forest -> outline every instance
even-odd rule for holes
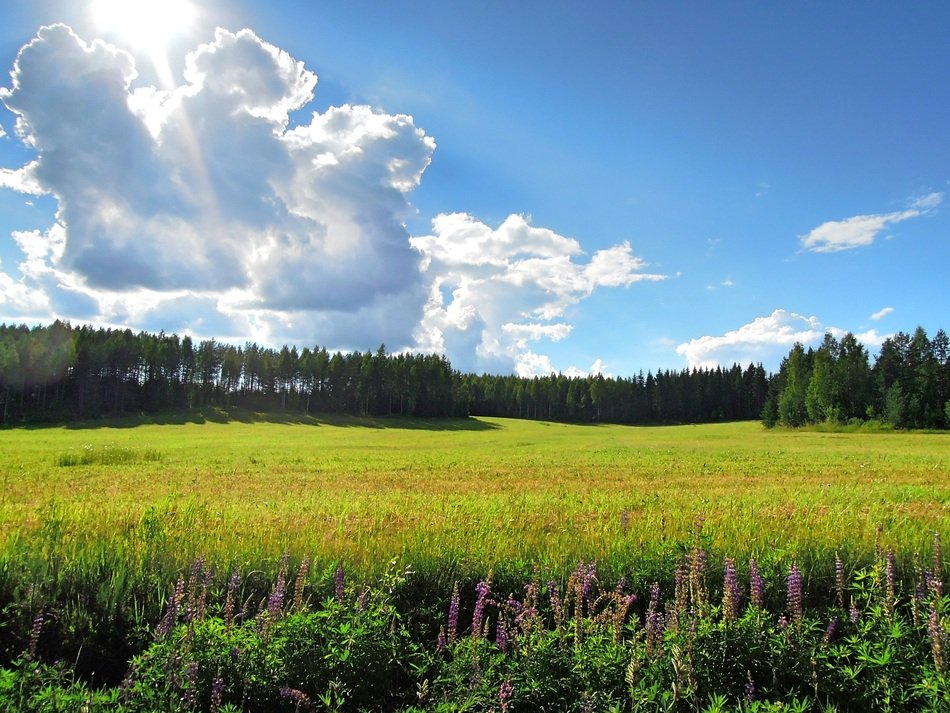
[[[852,333],[846,334],[839,342],[832,334],[826,334],[819,348],[805,350],[801,344],[795,344],[781,364],[778,374],[771,377],[769,393],[761,419],[766,426],[782,425],[792,427],[825,422],[844,423],[878,420],[897,428],[945,428],[950,426],[950,341],[942,328],[930,339],[923,328],[917,327],[912,336],[902,331],[884,340],[873,366],[869,365],[868,352]]]
[[[950,359],[947,336],[941,329],[931,341],[919,326],[912,336],[901,332],[887,339],[872,367],[866,348],[850,333],[839,341],[828,333],[818,350],[795,344],[776,375],[767,374],[761,364],[710,369],[664,370],[628,377],[546,375],[539,377],[458,373],[443,354],[388,353],[382,344],[376,352],[329,352],[324,346],[267,348],[248,341],[242,347],[210,339],[195,342],[188,336],[80,326],[58,321],[46,326],[0,325],[0,424],[52,422],[210,407],[237,407],[263,411],[417,417],[498,416],[557,421],[634,424],[691,423],[760,419],[768,426],[796,426],[829,421],[840,423],[876,419],[900,428],[944,428],[950,424]]]

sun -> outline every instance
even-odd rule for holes
[[[158,54],[164,55],[165,46],[174,36],[189,30],[195,19],[196,7],[187,0],[94,0],[90,6],[92,20],[100,31],[112,33],[137,49],[148,53],[154,60]]]

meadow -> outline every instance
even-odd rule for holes
[[[675,566],[699,547],[710,554],[708,580],[721,582],[726,559],[742,563],[754,557],[770,582],[767,597],[784,606],[786,574],[794,564],[817,605],[833,600],[836,556],[854,573],[873,570],[887,551],[899,576],[909,583],[938,540],[950,538],[950,451],[946,433],[766,429],[754,422],[693,426],[643,427],[565,424],[485,418],[435,420],[289,417],[211,410],[187,415],[0,431],[0,640],[4,663],[27,647],[31,619],[45,611],[49,655],[74,656],[80,674],[115,684],[116,671],[147,646],[178,579],[186,580],[197,559],[208,574],[205,589],[223,595],[230,572],[242,573],[244,590],[266,593],[280,571],[308,563],[302,586],[312,586],[315,600],[333,588],[333,572],[345,570],[348,582],[379,582],[399,571],[400,585],[390,589],[415,636],[432,638],[455,582],[465,589],[491,574],[497,590],[518,588],[533,577],[567,584],[578,563],[595,563],[600,582],[626,581],[645,609],[653,580],[672,591]]]

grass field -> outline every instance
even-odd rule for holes
[[[342,558],[355,570],[378,571],[395,555],[418,566],[490,568],[521,563],[568,569],[579,560],[594,559],[622,570],[644,552],[674,547],[687,539],[696,518],[702,514],[713,550],[728,555],[812,559],[818,552],[869,553],[878,542],[904,552],[928,550],[934,531],[950,537],[950,441],[945,434],[796,432],[764,429],[755,423],[650,428],[572,425],[499,419],[432,421],[345,419],[284,422],[242,414],[213,413],[191,422],[125,422],[87,427],[0,430],[0,552],[40,548],[65,560],[86,559],[102,548],[123,553],[141,566],[185,566],[198,555],[225,563],[251,564],[287,553],[329,562]]]

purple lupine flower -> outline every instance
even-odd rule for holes
[[[287,560],[287,556],[283,555],[281,564],[274,587],[268,599],[267,610],[271,621],[276,621],[280,616],[283,610],[286,586]]]
[[[188,708],[193,708],[196,701],[196,690],[198,682],[198,675],[199,665],[197,661],[190,661],[186,669],[186,675],[185,690],[182,699]]]
[[[210,709],[211,713],[218,713],[223,702],[224,684],[224,680],[220,675],[213,678],[211,689],[211,704]]]
[[[445,651],[448,647],[446,636],[445,627],[441,625],[437,636],[436,647],[437,651],[441,653]]]
[[[226,628],[230,628],[234,619],[234,612],[238,597],[238,593],[241,582],[241,574],[236,567],[232,572],[227,588],[226,601],[223,614],[223,618]]]
[[[794,563],[790,568],[787,580],[787,605],[793,621],[797,627],[801,624],[803,617],[803,579],[800,571]]]
[[[499,691],[499,699],[500,709],[502,713],[507,713],[513,693],[513,687],[510,681],[505,680],[500,686]]]
[[[755,558],[750,558],[750,597],[752,605],[755,609],[762,610],[765,608],[765,584]]]
[[[369,589],[365,588],[361,590],[361,591],[356,601],[355,607],[356,611],[360,612],[365,611],[368,605],[369,599]]]
[[[780,629],[785,630],[789,627],[789,621],[786,615],[782,613],[779,618],[778,623]]]
[[[592,562],[586,565],[582,563],[577,567],[581,570],[581,578],[580,582],[581,590],[585,603],[590,601],[593,585],[597,580],[597,567],[596,562]]]
[[[705,574],[708,558],[708,553],[703,549],[697,546],[692,551],[690,557],[690,570],[689,574],[692,603],[701,615],[706,606],[705,582]]]
[[[834,615],[830,621],[826,629],[823,639],[823,643],[826,645],[833,643],[837,638],[840,628],[841,622],[838,616]]]
[[[723,599],[722,603],[723,615],[724,621],[728,622],[736,620],[739,615],[740,602],[742,595],[742,591],[739,585],[737,573],[734,561],[729,558],[725,558],[724,565]]]
[[[660,594],[660,587],[658,582],[654,582],[651,588],[651,595],[646,615],[645,627],[646,639],[646,648],[648,656],[658,652],[662,644],[664,623],[663,616],[659,610]]]
[[[893,549],[888,549],[885,559],[885,585],[886,589],[885,600],[885,611],[888,621],[892,621],[894,612],[895,600],[895,582],[896,578],[895,555]]]
[[[564,614],[563,607],[557,583],[553,580],[548,582],[548,590],[556,626],[559,628],[563,622],[564,618]]]
[[[311,561],[309,556],[305,556],[301,562],[295,582],[294,593],[292,601],[292,611],[302,611],[304,607],[304,594]]]
[[[496,626],[496,631],[495,642],[497,646],[502,653],[507,653],[509,646],[509,639],[508,628],[504,616],[499,616]]]
[[[311,710],[313,706],[312,702],[305,693],[297,689],[286,686],[280,689],[279,694],[282,698],[294,704],[299,708],[302,707],[307,710]]]
[[[35,658],[38,648],[39,641],[44,621],[44,616],[40,612],[34,619],[31,629],[30,637],[29,637],[27,649],[24,655],[24,660],[31,661]]]
[[[447,631],[447,643],[449,647],[455,644],[457,637],[459,614],[460,598],[459,594],[458,583],[456,582],[453,587],[453,591],[451,596],[448,614]]]
[[[345,590],[345,575],[342,563],[339,563],[335,571],[334,578],[334,598],[338,601],[343,601]]]
[[[155,635],[158,640],[162,639],[169,634],[177,622],[179,609],[180,604],[184,595],[184,581],[179,579],[174,590],[170,595],[166,607],[165,614],[156,629]]]
[[[942,625],[938,608],[938,604],[936,601],[931,603],[928,621],[928,634],[930,639],[933,659],[935,667],[938,672],[943,673],[945,662],[945,655],[948,642],[948,636]]]
[[[837,601],[839,607],[844,607],[844,600],[846,581],[845,566],[839,555],[836,552],[835,563],[835,580]]]
[[[748,678],[747,682],[744,688],[744,693],[745,699],[747,703],[751,703],[755,701],[756,697],[756,688],[754,683],[751,677],[751,674],[747,674]]]
[[[479,637],[481,634],[482,626],[484,621],[485,609],[487,605],[490,592],[490,583],[483,580],[476,585],[476,600],[473,614],[472,631],[472,637]]]
[[[856,625],[860,620],[860,612],[857,608],[852,597],[850,604],[849,611],[849,620],[851,624]]]

